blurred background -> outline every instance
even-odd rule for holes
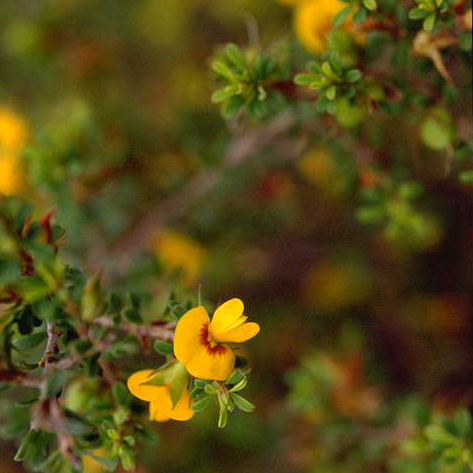
[[[278,125],[287,131],[294,123],[268,122],[250,125],[237,120],[225,121],[210,100],[216,81],[210,70],[210,58],[227,42],[289,54],[298,65],[311,56],[294,37],[291,8],[273,0],[35,0],[2,0],[0,16],[0,136],[11,148],[0,160],[0,191],[20,195],[36,204],[38,216],[54,207],[56,221],[68,231],[61,255],[90,274],[102,269],[105,286],[151,292],[150,318],[162,308],[172,290],[195,299],[201,283],[203,296],[216,304],[235,296],[244,300],[246,315],[261,325],[261,334],[244,346],[253,366],[249,397],[257,406],[255,414],[235,413],[224,430],[216,429],[216,412],[209,409],[185,423],[156,424],[159,441],[143,447],[136,472],[311,472],[387,471],[375,465],[389,457],[389,436],[402,435],[401,420],[428,404],[446,412],[460,404],[471,405],[473,399],[471,281],[471,189],[443,173],[443,161],[429,149],[409,144],[418,124],[396,126],[395,118],[367,118],[362,130],[350,128],[347,137],[338,140],[339,126],[329,120],[304,130],[302,142],[279,136]],[[420,229],[398,236],[396,228],[365,227],[354,217],[360,204],[358,190],[377,178],[360,164],[374,142],[379,161],[409,160],[426,187],[412,226]],[[471,92],[460,88],[464,98],[461,109],[453,110],[467,137],[471,126]],[[20,465],[12,460],[16,446],[2,441],[1,473],[23,472]],[[85,472],[101,472],[99,465],[86,460]],[[310,102],[296,106],[305,117],[311,115]],[[387,426],[384,437],[373,429],[380,424]],[[15,167],[14,178],[5,179],[9,168]],[[372,470],[359,469],[369,461]]]

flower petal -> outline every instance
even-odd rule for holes
[[[212,320],[209,327],[210,332],[212,336],[223,333],[238,319],[242,316],[244,308],[243,302],[239,298],[234,298],[227,301],[218,307],[214,313]]]
[[[214,340],[221,342],[228,342],[241,343],[248,340],[252,338],[259,332],[260,328],[258,324],[253,322],[250,322],[229,330],[220,335],[220,337]]]
[[[168,389],[165,385],[161,387],[156,387],[159,391],[154,399],[150,402],[149,419],[160,422],[164,422],[170,419],[170,415],[172,408],[172,404]]]
[[[233,370],[235,362],[235,356],[230,348],[224,345],[220,345],[219,350],[213,353],[209,352],[206,347],[202,347],[198,352],[186,365],[186,367],[189,373],[196,378],[214,380],[226,380]]]
[[[170,411],[169,416],[170,418],[175,420],[184,421],[188,420],[193,417],[194,413],[190,406],[190,395],[189,390],[185,389],[182,394],[179,400],[172,410]]]
[[[188,311],[181,317],[177,324],[174,335],[174,353],[177,359],[184,365],[192,359],[203,348],[200,339],[200,332],[204,324],[209,324],[209,317],[204,307],[200,306]]]
[[[141,383],[145,383],[152,373],[153,373],[157,370],[150,369],[142,370],[134,373],[128,378],[127,382],[127,386],[131,393],[136,397],[142,400],[149,401],[153,400],[159,393],[160,388],[162,387],[149,385],[144,385]]]

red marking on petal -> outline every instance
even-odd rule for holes
[[[221,355],[227,351],[227,347],[217,344],[216,343],[214,347],[209,336],[208,323],[204,323],[200,331],[200,342],[206,349],[208,354],[213,355]]]

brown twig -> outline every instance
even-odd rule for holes
[[[164,340],[165,341],[172,341],[174,333],[172,329],[176,323],[172,322],[162,325],[140,325],[130,322],[126,322],[124,321],[117,325],[109,318],[105,316],[94,319],[94,323],[106,328],[116,328],[121,331],[132,334],[141,340],[143,337],[147,337]]]
[[[260,150],[273,144],[276,139],[285,134],[295,121],[294,116],[288,112],[283,112],[272,120],[251,131],[246,131],[236,137],[230,144],[218,169],[204,169],[192,179],[178,192],[165,200],[156,208],[134,222],[127,233],[122,236],[111,250],[108,256],[113,258],[117,262],[115,270],[118,274],[124,274],[134,260],[136,253],[143,250],[147,246],[150,233],[169,224],[184,215],[202,198],[211,191],[224,174],[229,172],[233,169],[254,157]]]
[[[44,354],[39,364],[42,367],[46,369],[50,363],[55,361],[55,358],[59,351],[59,347],[58,342],[61,332],[57,331],[53,323],[48,321],[46,325],[47,331],[47,343]]]

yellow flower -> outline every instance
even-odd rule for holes
[[[205,256],[205,250],[196,242],[190,238],[172,231],[164,231],[157,236],[156,241],[156,252],[167,273],[177,273],[181,276],[181,281],[185,286],[189,286],[193,284],[201,269]]]
[[[24,120],[16,113],[6,108],[2,108],[0,111],[0,153],[8,155],[17,155],[21,150],[27,138],[27,126]]]
[[[0,111],[0,193],[9,195],[18,193],[24,185],[24,173],[19,154],[25,142],[27,135],[27,127],[25,121],[18,115],[9,109],[3,108]]]
[[[101,457],[107,457],[107,451],[102,448],[92,451],[93,456],[89,455],[85,455],[82,457],[83,465],[83,473],[104,473],[108,470],[99,463],[96,459],[96,457],[100,458]]]
[[[371,295],[372,283],[372,277],[368,268],[361,264],[354,261],[345,260],[341,261],[324,261],[319,265],[311,267],[305,277],[303,284],[303,297],[307,304],[314,306],[327,311],[334,311],[363,303]]]
[[[11,154],[4,154],[0,152],[0,193],[7,195],[18,194],[24,185],[25,177],[19,156]]]
[[[294,15],[294,29],[302,45],[309,51],[314,53],[318,53],[324,50],[325,38],[332,26],[334,17],[347,5],[339,0],[313,0],[311,1],[303,1],[296,4]]]
[[[150,420],[154,420],[160,422],[164,422],[171,419],[182,421],[188,420],[194,415],[194,411],[190,408],[190,395],[187,389],[184,389],[177,403],[173,406],[168,386],[164,385],[160,386],[150,385],[143,384],[157,371],[152,369],[147,369],[135,373],[130,376],[127,381],[128,388],[132,394],[138,398],[149,402],[149,416]]]
[[[174,353],[176,357],[186,368],[191,375],[197,378],[215,380],[226,380],[233,370],[235,363],[235,356],[232,350],[225,342],[241,343],[250,339],[256,335],[260,329],[259,325],[255,323],[246,323],[247,317],[243,315],[244,306],[240,299],[235,298],[226,302],[216,309],[211,322],[205,308],[201,306],[191,309],[182,316],[176,327],[174,337]]]
[[[335,197],[343,193],[346,185],[346,174],[339,164],[331,154],[328,149],[322,147],[318,147],[311,150],[303,156],[297,163],[297,169],[300,175],[312,184],[319,188],[327,195]]]

